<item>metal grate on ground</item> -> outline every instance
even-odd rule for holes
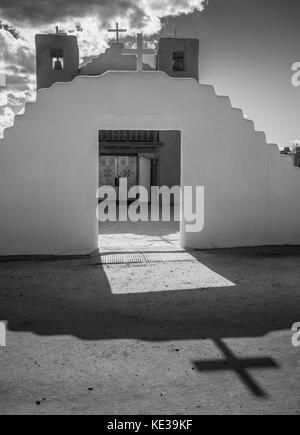
[[[173,262],[186,262],[197,261],[193,256],[186,252],[164,252],[160,253],[152,252],[140,252],[136,253],[109,253],[103,254],[96,256],[91,257],[88,264],[95,265],[124,264],[139,264],[150,263]]]

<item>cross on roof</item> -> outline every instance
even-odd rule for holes
[[[117,21],[116,26],[116,28],[114,29],[109,29],[108,32],[116,33],[116,40],[118,44],[119,42],[119,33],[123,33],[128,31],[125,29],[121,29],[119,28],[119,24]]]
[[[242,381],[256,397],[266,397],[266,393],[262,389],[255,381],[247,371],[247,369],[259,370],[266,369],[278,369],[277,365],[271,358],[254,358],[240,359],[234,355],[225,343],[220,339],[214,339],[214,342],[223,354],[226,360],[198,361],[194,363],[196,368],[200,371],[234,371]]]
[[[122,52],[125,54],[136,54],[137,58],[137,71],[142,72],[143,70],[143,56],[147,54],[157,54],[157,51],[152,49],[147,49],[143,48],[143,35],[144,34],[141,33],[137,34],[137,48],[135,49],[127,49]]]

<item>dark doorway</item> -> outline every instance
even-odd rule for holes
[[[170,188],[180,185],[180,162],[181,158],[180,153],[181,146],[180,141],[180,131],[174,131],[132,130],[101,130],[99,133],[99,187],[104,185],[118,188],[120,178],[127,178],[128,189],[134,186],[138,185],[146,187],[149,192],[149,200],[151,186],[166,186]]]
[[[100,130],[99,135],[99,187],[107,186],[115,188],[117,203],[117,221],[100,221],[99,226],[99,247],[101,252],[108,252],[123,250],[138,251],[148,249],[177,249],[180,244],[179,231],[180,223],[176,218],[181,202],[174,195],[170,195],[170,221],[163,218],[163,207],[159,199],[159,220],[153,221],[151,213],[151,201],[153,205],[153,187],[166,187],[170,189],[181,186],[181,133],[177,131],[131,130]],[[118,195],[119,191],[120,179],[127,179],[127,191],[136,186],[146,188],[148,205],[145,212],[149,218],[148,221],[142,220],[137,222],[129,219],[125,221],[120,218],[120,210],[124,203]],[[140,201],[144,210],[145,201],[139,197],[127,200],[128,211],[132,202]],[[100,203],[106,199],[99,196]]]

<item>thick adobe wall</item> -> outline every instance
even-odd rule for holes
[[[182,246],[190,248],[210,248],[300,243],[300,172],[290,160],[282,157],[277,146],[266,144],[265,134],[254,131],[253,123],[244,119],[242,111],[232,108],[229,98],[217,96],[211,86],[200,85],[194,79],[174,79],[161,72],[110,72],[98,77],[77,77],[73,82],[55,84],[49,89],[39,91],[36,103],[27,105],[25,115],[16,117],[15,126],[6,130],[4,139],[0,141],[0,255],[85,254],[97,249],[96,194],[98,183],[98,131],[115,129],[134,130],[181,130],[181,182],[183,186],[205,186],[205,227],[200,233],[187,233],[184,221],[181,225]]]

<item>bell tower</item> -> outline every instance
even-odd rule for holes
[[[76,36],[73,36],[62,33],[56,27],[56,33],[52,34],[42,34],[36,35],[36,63],[37,85],[37,89],[46,88],[50,87],[54,82],[65,82],[72,81],[79,72],[79,50]]]
[[[158,70],[164,72],[173,77],[179,77],[194,78],[199,82],[199,40],[189,38],[168,37],[160,39],[158,49]]]

